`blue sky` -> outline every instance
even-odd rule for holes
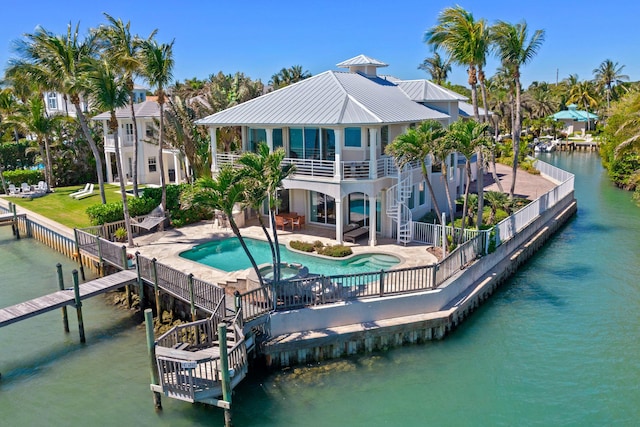
[[[436,0],[358,1],[319,0],[314,2],[222,1],[111,0],[107,2],[69,0],[62,2],[47,0],[2,0],[2,23],[0,27],[0,67],[4,68],[12,54],[12,42],[40,25],[53,32],[62,33],[69,22],[81,23],[81,32],[104,22],[103,11],[131,22],[133,32],[145,36],[154,28],[160,30],[156,38],[163,43],[175,39],[175,78],[181,80],[192,77],[204,78],[219,71],[230,73],[241,71],[254,79],[260,78],[265,84],[280,68],[299,65],[313,74],[336,68],[334,64],[362,53],[390,64],[380,72],[406,79],[423,78],[428,75],[416,67],[432,52],[422,41],[424,32],[435,24],[439,11],[457,3]],[[499,19],[515,23],[525,18],[531,30],[545,29],[546,39],[538,55],[521,71],[524,86],[535,80],[555,82],[557,69],[560,80],[575,72],[581,79],[592,78],[592,70],[607,58],[625,65],[624,72],[633,80],[640,80],[640,33],[639,29],[640,3],[628,0],[611,3],[600,1],[499,0],[461,1],[457,2],[477,18],[486,18],[490,23]],[[466,73],[462,67],[455,67],[449,80],[466,86]],[[493,75],[498,62],[492,58],[487,65],[487,75]]]

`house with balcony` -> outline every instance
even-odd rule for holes
[[[432,209],[432,204],[418,164],[398,170],[393,158],[385,155],[385,147],[396,137],[411,127],[427,119],[437,120],[445,126],[458,119],[461,110],[460,105],[466,98],[426,80],[405,81],[389,76],[379,75],[377,70],[388,65],[363,54],[336,65],[349,71],[328,71],[201,119],[197,123],[208,127],[212,141],[217,141],[217,133],[223,127],[241,127],[242,151],[252,151],[262,140],[272,149],[283,147],[287,154],[285,162],[296,164],[297,173],[284,181],[284,189],[280,193],[280,213],[294,212],[305,217],[305,223],[334,230],[336,241],[341,243],[353,227],[365,227],[368,231],[368,244],[375,246],[379,237],[392,237],[403,243],[411,240],[410,222],[421,217]],[[440,206],[446,206],[445,184],[449,186],[452,196],[462,195],[464,181],[457,155],[453,153],[447,161],[449,172],[447,182],[443,182],[439,165],[429,166],[429,172]],[[234,163],[241,153],[218,152],[218,144],[212,143],[212,175],[224,164]]]
[[[76,110],[64,93],[50,91],[44,94],[46,111],[48,115],[53,115],[57,114],[64,115],[71,117],[76,117]],[[146,88],[142,86],[134,85],[134,99],[136,103],[146,101]],[[89,113],[90,106],[88,102],[82,97],[80,100],[81,107],[85,113]]]
[[[136,120],[134,124],[129,104],[116,110],[116,116],[119,125],[118,132],[121,160],[125,182],[129,182],[133,174],[134,144],[136,143],[135,139],[134,126],[138,129],[138,150],[137,175],[139,184],[146,184],[159,185],[161,181],[158,163],[159,150],[157,132],[157,121],[160,117],[159,105],[155,99],[149,99],[145,96],[143,101],[134,104]],[[110,112],[104,112],[93,117],[92,120],[102,122],[103,127],[105,163],[107,167],[107,182],[111,183],[119,180],[115,164],[115,135],[108,129],[108,122],[110,118]],[[186,176],[184,172],[186,166],[182,163],[179,150],[166,146],[163,150],[163,158],[166,183],[181,183]]]

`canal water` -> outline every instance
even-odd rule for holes
[[[238,426],[402,426],[623,425],[637,425],[640,415],[640,285],[637,274],[640,263],[640,211],[631,200],[631,194],[614,188],[607,179],[597,155],[588,153],[557,153],[542,158],[576,174],[576,194],[579,204],[578,214],[502,288],[445,340],[307,367],[294,368],[267,375],[253,375],[236,389],[234,396],[234,424]],[[107,306],[101,296],[84,304],[87,345],[79,344],[74,310],[70,310],[71,334],[64,335],[59,311],[0,329],[0,425],[53,425],[160,426],[223,425],[222,410],[163,399],[164,411],[156,413],[153,408],[143,329],[129,311]],[[31,240],[13,241],[7,228],[0,229],[0,306],[6,306],[56,289],[55,263],[62,262],[68,282],[73,264]]]

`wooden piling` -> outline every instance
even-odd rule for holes
[[[152,262],[153,273],[155,301],[157,317],[161,320],[162,318],[161,308],[160,301],[160,295],[158,279],[157,268],[157,259],[153,257]]]
[[[194,322],[197,320],[196,315],[195,299],[194,292],[193,274],[190,273],[188,276],[189,291],[190,297],[190,306],[192,322]]]
[[[86,280],[83,263],[82,262],[82,256],[81,252],[79,248],[79,241],[78,237],[77,228],[74,228],[75,251],[74,257],[75,256],[76,256],[79,263],[80,275],[80,276],[84,282]]]
[[[68,314],[66,306],[65,306],[61,308],[62,312],[63,321],[63,325],[65,333],[69,333],[70,331],[69,329]],[[64,290],[64,282],[62,270],[62,267],[60,263],[56,264],[57,269],[59,288],[61,291]]]
[[[126,247],[125,245],[122,245],[121,250],[122,250],[122,254],[123,270],[127,270],[128,268],[128,259]],[[128,308],[131,309],[132,305],[132,296],[131,289],[130,285],[126,285],[125,288]]]
[[[155,346],[154,333],[153,314],[151,309],[144,310],[146,334],[148,352],[150,363],[150,375],[152,384],[159,385],[158,371],[156,365]],[[162,409],[161,400],[161,394],[158,392],[153,392],[154,397],[153,398],[155,407],[158,411]]]
[[[144,310],[144,304],[145,306],[144,299],[145,299],[144,292],[144,283],[142,279],[142,276],[140,268],[140,252],[136,251],[135,255],[136,265],[137,278],[137,282],[139,289],[139,304],[140,310]]]
[[[230,379],[228,356],[227,337],[227,329],[226,324],[221,322],[218,326],[218,337],[220,348],[220,365],[222,380],[222,388],[223,400],[228,403],[229,409],[225,408],[224,411],[225,427],[229,427],[232,426],[232,416],[231,412],[232,394]]]
[[[79,284],[78,271],[74,269],[72,273],[73,276],[74,288],[75,303],[77,314],[80,340],[81,344],[86,342],[82,313],[82,303],[80,297],[79,288]]]
[[[19,240],[20,238],[20,232],[18,223],[17,218],[17,214],[16,205],[12,203],[11,208],[12,208],[13,218],[14,225],[13,225],[15,232],[16,239]]]

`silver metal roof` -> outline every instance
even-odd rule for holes
[[[209,116],[197,121],[198,124],[222,126],[247,125],[338,125],[417,122],[429,119],[446,119],[448,116],[413,101],[396,85],[384,79],[367,77],[357,73],[328,71]]]
[[[399,86],[401,90],[405,92],[409,98],[416,102],[437,101],[465,101],[469,98],[438,85],[426,79],[421,79],[419,80],[396,80],[395,83]]]
[[[148,100],[143,102],[134,104],[134,109],[136,118],[160,118],[159,106],[158,102]],[[125,106],[116,110],[116,119],[124,119],[131,118],[131,114],[130,105]],[[110,120],[110,112],[106,111],[93,117],[92,120]]]
[[[459,115],[463,117],[473,117],[473,105],[467,102],[462,102],[462,101],[458,103],[459,111]],[[484,108],[480,107],[478,107],[479,115],[482,116],[486,113],[485,112]],[[490,111],[488,112],[489,116],[493,115],[494,114]]]
[[[337,67],[342,68],[348,68],[354,66],[368,66],[385,67],[389,65],[383,62],[362,54],[355,57],[346,60],[337,64]]]

